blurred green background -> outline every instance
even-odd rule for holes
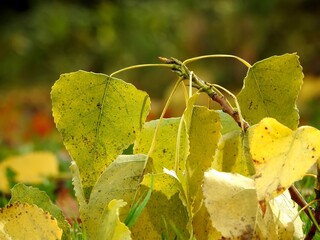
[[[51,115],[49,94],[50,88],[61,74],[81,69],[109,74],[121,68],[131,65],[145,63],[159,63],[158,56],[173,57],[183,60],[195,56],[220,53],[237,55],[251,63],[275,55],[298,52],[305,74],[312,82],[310,89],[304,93],[306,101],[301,104],[302,122],[320,126],[319,94],[320,58],[320,0],[270,0],[266,1],[232,0],[205,0],[201,1],[185,0],[157,0],[143,1],[139,0],[89,1],[62,1],[18,0],[2,2],[0,18],[0,114],[7,119],[24,119],[24,123],[3,127],[3,122],[1,129],[6,134],[16,128],[30,129],[28,122],[32,125],[34,114],[43,113]],[[208,81],[217,83],[237,92],[241,87],[247,69],[240,63],[230,59],[201,60],[189,65],[199,76]],[[150,68],[131,71],[116,76],[134,84],[139,88],[147,91],[153,99],[163,99],[176,76],[167,69]],[[12,109],[17,109],[24,113],[11,113]],[[39,88],[43,90],[33,90]]]
[[[35,0],[21,1],[9,1],[1,7],[0,45],[0,88],[8,88],[16,86],[29,86],[33,84],[52,85],[61,73],[82,69],[95,72],[110,73],[125,66],[149,62],[157,62],[157,56],[171,56],[181,59],[207,54],[222,53],[237,55],[252,63],[275,54],[298,52],[306,74],[320,75],[320,60],[318,54],[320,50],[320,2],[316,0],[273,0],[263,1],[205,0],[201,1],[185,0],[142,1],[138,0],[98,1],[45,1]],[[230,84],[237,79],[243,80],[237,69],[223,61],[210,61],[209,69],[217,81],[224,81]],[[132,79],[156,92],[155,96],[160,96],[157,89],[166,86],[167,82],[149,69],[146,75],[143,71],[135,74]]]

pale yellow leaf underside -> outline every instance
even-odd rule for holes
[[[234,238],[242,236],[245,237],[249,237],[253,235],[254,231],[254,226],[258,203],[257,201],[256,192],[253,180],[236,173],[226,173],[217,171],[213,169],[205,172],[203,187],[204,201],[209,213],[213,227],[217,229],[221,233],[223,237],[230,238]]]

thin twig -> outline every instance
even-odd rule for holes
[[[169,59],[161,57],[158,58],[163,62],[171,65],[172,67],[172,71],[176,72],[177,74],[185,80],[189,80],[190,76],[192,76],[192,80],[193,86],[203,92],[207,93],[208,96],[214,101],[218,103],[221,107],[223,112],[227,113],[228,114],[235,120],[240,127],[243,127],[244,132],[245,131],[249,128],[249,124],[241,118],[237,110],[235,110],[225,97],[225,96],[214,90],[214,88],[212,84],[208,84],[204,81],[202,80],[193,73],[191,74],[190,70],[181,62],[178,60],[173,58]]]
[[[303,208],[305,207],[304,211],[308,216],[311,220],[311,218],[310,214],[306,206],[308,206],[308,204],[300,193],[294,185],[293,185],[288,188],[290,189],[288,189],[292,200],[298,204],[301,208]]]

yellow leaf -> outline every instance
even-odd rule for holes
[[[70,226],[62,212],[55,204],[53,204],[49,197],[45,192],[38,189],[38,188],[27,186],[21,183],[17,183],[11,190],[11,198],[8,204],[12,204],[17,202],[21,202],[29,204],[33,204],[39,207],[45,211],[50,213],[57,221],[58,225],[63,231],[62,240],[68,240],[71,238],[70,233]]]
[[[119,208],[120,208],[126,205],[126,204],[127,203],[122,200],[118,200],[114,199],[109,202],[108,206],[104,209],[103,210],[102,217],[100,220],[99,227],[97,227],[97,231],[96,235],[97,236],[92,239],[111,240],[131,240],[131,234],[129,229],[125,224],[120,221],[119,216]]]
[[[205,239],[216,240],[220,240],[222,236],[221,235],[217,230],[213,228],[210,218],[210,216],[206,207],[203,203],[200,208],[201,209],[195,209],[198,210],[195,214],[192,219],[193,231],[195,237],[200,240]]]
[[[43,239],[54,240],[61,239],[62,234],[62,230],[58,226],[57,220],[51,216],[48,212],[45,212],[40,208],[35,205],[17,202],[12,205],[11,204],[4,208],[0,210],[0,239],[32,239],[39,240]]]
[[[58,162],[54,154],[50,152],[36,152],[30,153],[25,155],[19,156],[10,157],[4,160],[0,164],[0,191],[4,192],[9,193],[9,184],[6,176],[6,172],[8,168],[9,168],[16,173],[15,177],[15,181],[36,184],[43,182],[44,178],[50,176],[54,176],[58,174]]]
[[[283,125],[276,120],[271,118],[265,118],[258,124],[249,129],[249,142],[250,150],[256,171],[255,179],[257,191],[258,199],[260,201],[267,199],[271,199],[280,194],[286,189],[292,185],[295,181],[300,180],[309,169],[320,157],[320,131],[312,127],[301,127],[294,131]]]

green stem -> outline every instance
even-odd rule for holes
[[[131,70],[139,68],[152,67],[165,67],[170,68],[174,67],[169,64],[139,64],[141,65],[128,66],[130,67],[123,68],[117,71],[112,73],[110,76],[111,77],[113,77],[115,75],[128,70]]]
[[[225,54],[214,54],[212,55],[207,55],[191,58],[184,61],[183,64],[185,65],[192,62],[203,59],[210,58],[233,58],[238,60],[246,66],[246,67],[251,68],[251,64],[246,61],[243,59],[237,56]]]
[[[141,176],[141,181],[142,179],[142,178],[145,173],[146,168],[148,163],[148,161],[155,147],[156,142],[156,138],[160,127],[160,125],[165,114],[171,101],[174,94],[179,85],[182,80],[182,78],[179,78],[176,83],[168,99],[162,112],[155,130],[151,144],[151,145],[147,154],[146,160],[145,163],[143,170],[143,172]]]

